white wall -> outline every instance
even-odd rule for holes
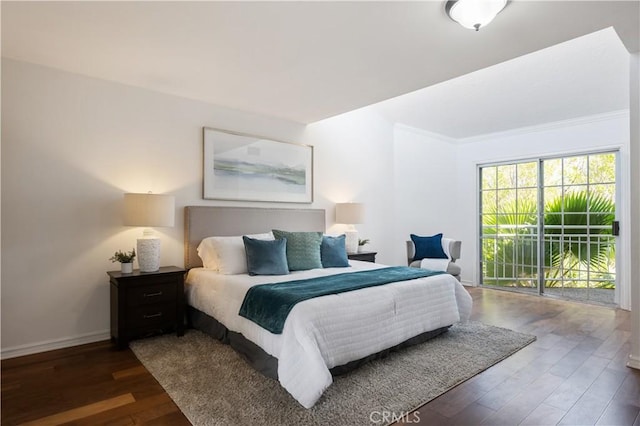
[[[363,236],[372,239],[372,247],[380,250],[380,261],[386,261],[393,256],[387,251],[392,204],[393,127],[371,112],[357,111],[309,126],[232,110],[190,100],[11,60],[3,59],[2,66],[2,313],[2,356],[6,357],[107,338],[109,323],[109,287],[106,271],[119,268],[107,260],[115,250],[132,248],[140,230],[122,226],[121,213],[123,192],[171,193],[176,197],[176,227],[158,230],[162,239],[162,265],[183,265],[183,205],[239,205],[269,207],[281,204],[211,201],[202,199],[202,126],[234,130],[288,141],[315,144],[315,201],[311,207],[326,208],[328,226],[333,224],[333,203],[350,199],[366,203],[367,222],[359,227]],[[291,204],[284,207],[301,208],[309,205]],[[340,225],[329,229],[340,232]]]
[[[457,206],[461,215],[458,219],[460,224],[461,238],[465,243],[465,255],[459,260],[463,271],[462,280],[475,284],[479,281],[477,235],[477,165],[487,163],[575,153],[582,153],[603,149],[620,149],[620,166],[618,183],[622,196],[617,209],[621,223],[621,236],[618,242],[619,253],[623,255],[623,267],[619,269],[620,278],[628,293],[619,302],[626,308],[630,308],[629,293],[629,250],[630,238],[629,229],[630,165],[629,142],[629,113],[623,112],[546,125],[507,133],[490,135],[461,142],[457,150],[458,175]]]
[[[317,207],[326,209],[328,222],[333,225],[328,228],[328,232],[337,234],[345,230],[346,225],[333,224],[335,217],[335,203],[344,202],[360,202],[364,204],[364,223],[356,226],[359,238],[369,238],[371,243],[365,248],[378,252],[377,261],[384,263],[391,263],[395,252],[401,249],[392,245],[393,231],[388,225],[393,218],[393,136],[393,126],[370,108],[364,108],[308,125],[303,141],[314,146],[315,162],[317,166],[315,174],[316,198]]]
[[[401,253],[395,252],[395,256],[392,260],[394,264],[406,265],[407,260],[405,246],[410,234],[427,235],[442,233],[448,238],[460,238],[457,218],[458,214],[455,202],[455,193],[457,186],[457,176],[456,145],[436,135],[403,125],[396,125],[394,135],[394,188],[394,218],[388,225],[393,227],[393,247],[402,247]],[[463,244],[463,256],[466,256],[466,244]]]
[[[630,274],[631,280],[632,311],[631,326],[631,352],[627,365],[640,370],[640,190],[640,69],[640,53],[630,54],[630,133],[631,157],[630,161],[632,170],[631,177],[631,183],[633,187],[630,198],[631,202],[631,219],[632,229],[630,249],[630,254],[632,261],[632,266]]]

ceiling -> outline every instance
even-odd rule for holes
[[[313,122],[440,83],[608,27],[613,27],[629,51],[638,52],[640,43],[640,1],[512,1],[493,23],[477,32],[464,29],[444,15],[444,1],[410,2],[2,2],[2,56],[228,107],[304,123]],[[478,85],[473,98],[463,99],[471,105],[495,92],[496,76],[488,84],[472,80],[465,85]],[[590,60],[584,50],[576,58],[586,65],[611,59],[600,44]],[[535,94],[539,88],[529,72],[519,92],[523,96]],[[515,90],[519,80],[515,74],[502,82],[504,90]],[[447,97],[441,93],[450,83],[434,87],[434,96],[446,105]],[[556,54],[559,70],[571,72],[572,68],[561,54]],[[432,130],[455,137],[468,135],[471,130],[458,133],[434,126]],[[509,72],[518,73],[524,69],[513,61],[502,65]],[[546,77],[540,85],[556,90]],[[554,73],[552,66],[542,70],[546,76]],[[422,108],[431,115],[433,105]],[[417,117],[408,117],[404,121],[415,121]],[[457,93],[465,93],[463,84]]]
[[[629,109],[629,54],[613,29],[609,28],[514,59],[389,100],[373,106],[391,121],[422,129],[456,140],[498,132]]]

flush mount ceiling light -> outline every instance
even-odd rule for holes
[[[450,0],[445,4],[445,9],[450,18],[466,28],[478,30],[492,21],[499,12],[503,10],[507,3],[507,0]]]

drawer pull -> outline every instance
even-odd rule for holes
[[[143,297],[147,298],[148,297],[155,297],[160,296],[164,293],[161,291],[157,291],[159,292],[151,293],[143,293]]]
[[[143,315],[144,320],[145,319],[148,319],[160,317],[162,316],[162,312],[157,312],[159,313],[152,314],[146,315],[148,314]]]

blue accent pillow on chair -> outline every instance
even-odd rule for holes
[[[323,268],[340,267],[348,267],[350,266],[347,255],[345,243],[345,234],[336,237],[328,236],[323,236],[321,247],[321,259]]]
[[[413,261],[420,260],[425,258],[442,259],[448,258],[442,247],[442,233],[427,237],[419,236],[413,234],[410,235],[415,247],[415,252]]]
[[[289,270],[286,255],[286,244],[287,240],[285,238],[277,240],[265,240],[253,239],[243,235],[243,238],[247,261],[247,267],[249,275],[282,275],[289,274]]]

